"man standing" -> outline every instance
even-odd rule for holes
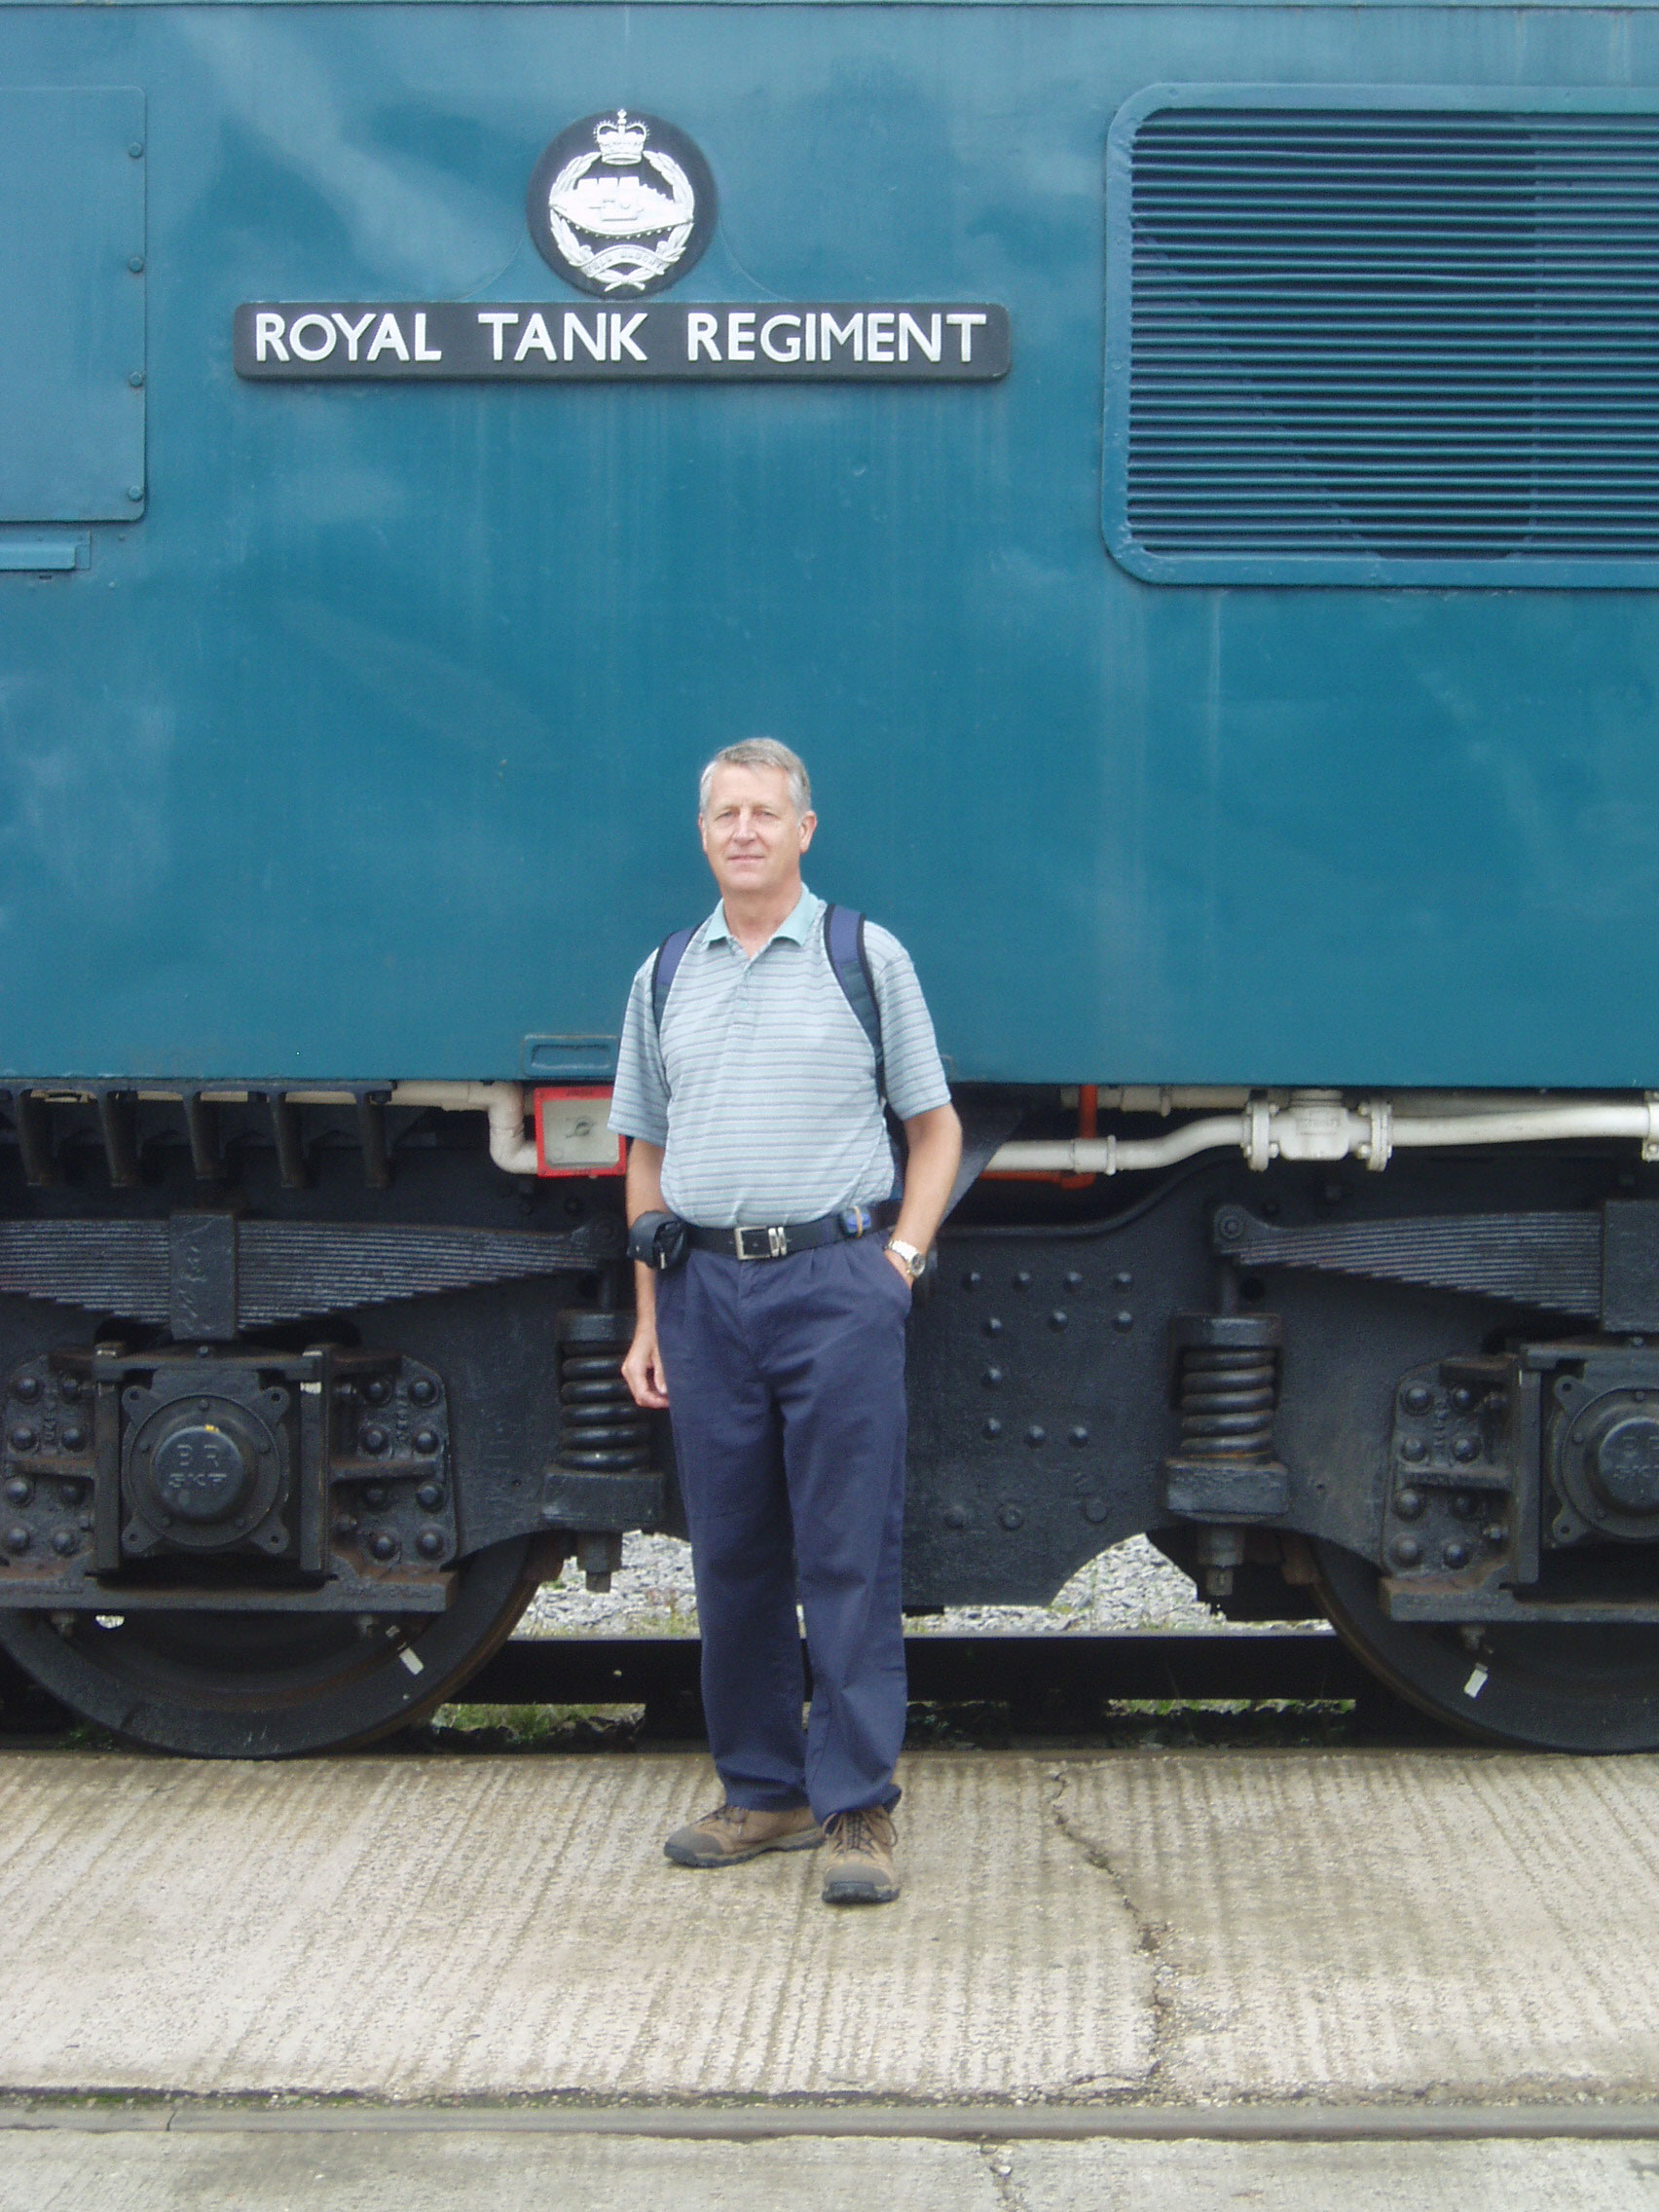
[[[702,773],[698,828],[721,901],[685,945],[664,1000],[653,958],[636,975],[624,1023],[610,1126],[629,1139],[628,1221],[668,1213],[691,1226],[685,1264],[664,1271],[637,1264],[637,1326],[622,1373],[640,1406],[670,1409],[693,1557],[702,1638],[704,1707],[724,1803],[666,1840],[671,1861],[705,1868],[830,1840],[825,1900],[885,1902],[899,1896],[891,1811],[906,1704],[900,1573],[905,1454],[904,1328],[912,1294],[957,1173],[962,1139],[925,1004],[906,953],[886,931],[866,929],[864,962],[878,1022],[881,1060],[827,942],[825,904],[803,887],[800,864],[816,828],[805,766],[787,747],[762,738],[724,749]],[[897,1204],[883,1093],[908,1139],[902,1203]],[[796,1587],[814,1679],[805,1733]]]

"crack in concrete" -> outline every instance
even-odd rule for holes
[[[1015,2147],[1010,2143],[981,2143],[978,2147],[980,2157],[990,2178],[1001,2212],[1027,2212],[1026,2200],[1014,2174]]]
[[[1064,1804],[1071,1769],[1062,1765],[1052,1771],[1049,1811],[1057,1829],[1092,1867],[1105,1874],[1135,1932],[1136,1947],[1147,1960],[1151,1978],[1152,2047],[1144,2078],[1146,2087],[1157,2089],[1163,2085],[1164,2072],[1178,2040],[1179,1968],[1166,1947],[1171,1924],[1152,1920],[1139,1906],[1126,1877],[1102,1845],[1074,1825]]]

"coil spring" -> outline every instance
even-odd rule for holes
[[[648,1418],[636,1406],[619,1370],[626,1346],[577,1341],[560,1343],[557,1348],[562,1433],[559,1459],[565,1465],[608,1473],[624,1473],[647,1466],[651,1457]]]
[[[1183,1458],[1265,1462],[1272,1457],[1272,1430],[1278,1397],[1279,1354],[1275,1343],[1250,1344],[1184,1344],[1180,1348],[1178,1402],[1181,1435],[1180,1453]]]

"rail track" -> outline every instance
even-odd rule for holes
[[[1016,1730],[1087,1730],[1100,1724],[1106,1706],[1122,1701],[1274,1703],[1354,1701],[1374,1724],[1405,1712],[1336,1636],[1309,1631],[1224,1631],[1192,1633],[1124,1632],[1098,1636],[919,1635],[905,1639],[911,1701],[938,1706],[1006,1706]],[[648,1735],[687,1740],[703,1733],[699,1690],[700,1641],[694,1637],[514,1637],[468,1680],[461,1696],[468,1706],[644,1706]],[[7,1661],[0,1660],[0,1739],[60,1735],[76,1718]]]
[[[1352,1699],[1376,1686],[1364,1668],[1335,1637],[1312,1632],[1173,1633],[1132,1632],[1094,1636],[910,1636],[905,1646],[911,1699],[931,1703],[1005,1702],[1014,1707],[1099,1705],[1104,1700]],[[465,1694],[474,1703],[666,1703],[696,1695],[700,1645],[695,1638],[513,1638],[468,1683]]]

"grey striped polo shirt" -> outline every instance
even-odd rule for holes
[[[609,1124],[614,1132],[664,1147],[664,1202],[683,1218],[710,1228],[810,1220],[847,1207],[879,1203],[894,1188],[894,1159],[875,1081],[873,1051],[833,972],[820,924],[826,903],[804,889],[793,912],[753,959],[728,933],[722,902],[690,940],[669,993],[659,1041],[651,1010],[652,954],[634,977],[623,1028]],[[902,1121],[948,1103],[950,1094],[928,1012],[909,956],[888,931],[866,924],[866,944],[879,1009],[889,1102]]]

